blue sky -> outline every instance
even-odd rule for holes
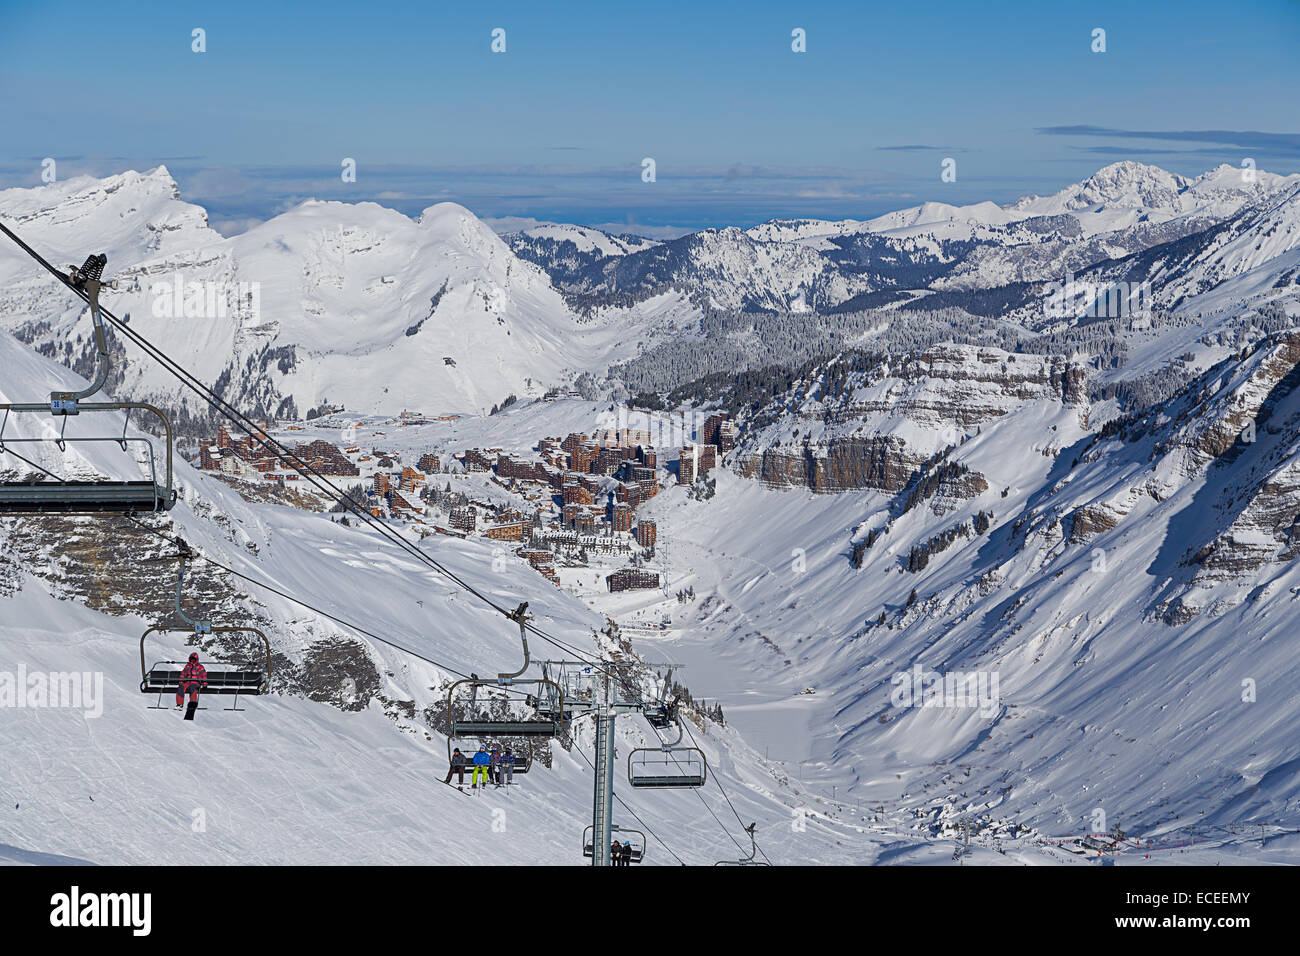
[[[384,2],[46,3],[0,6],[0,185],[39,185],[42,158],[55,157],[60,178],[167,164],[188,199],[205,205],[226,228],[274,214],[308,197],[378,201],[412,214],[439,200],[458,200],[484,217],[533,217],[645,229],[753,223],[777,216],[863,217],[929,199],[963,203],[1053,191],[1119,159],[1136,159],[1189,175],[1251,156],[1262,170],[1300,171],[1300,3],[1290,0],[1148,2],[702,3],[492,3]],[[340,181],[342,158],[357,159],[357,182]],[[939,181],[944,157],[957,161],[957,182]],[[791,52],[791,30],[806,30],[807,53]],[[506,53],[491,53],[491,30],[506,30]],[[207,52],[191,52],[191,30],[206,30]],[[645,156],[656,159],[657,182],[640,180]],[[1106,30],[1106,53],[1092,53],[1092,30]]]

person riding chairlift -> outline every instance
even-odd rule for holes
[[[449,770],[443,783],[450,784],[453,774],[458,775],[458,786],[463,787],[463,780],[467,759],[458,747],[456,747],[450,760]]]
[[[491,781],[495,787],[500,788],[502,784],[501,769],[501,752],[499,746],[494,744],[491,748],[489,760],[489,773]]]
[[[490,773],[490,757],[485,746],[480,746],[472,761],[473,765],[471,789],[477,789],[481,773],[485,789]]]
[[[182,670],[176,696],[176,710],[182,709],[184,702],[184,697],[187,691],[190,695],[189,699],[191,703],[197,703],[199,693],[202,686],[206,684],[206,670],[200,662],[197,652],[190,654],[186,667]]]

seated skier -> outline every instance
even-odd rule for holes
[[[489,778],[490,757],[485,746],[480,746],[472,760],[473,765],[471,789],[477,789],[481,773],[485,789]]]
[[[499,746],[494,744],[491,749],[490,756],[489,775],[494,786],[498,788],[502,785],[501,770],[501,752]]]
[[[448,772],[444,782],[450,785],[453,774],[458,775],[458,786],[463,787],[463,781],[465,768],[468,760],[458,747],[454,749],[450,760],[450,764]]]
[[[182,670],[176,696],[176,709],[180,711],[183,707],[185,694],[189,693],[190,704],[197,704],[198,697],[200,690],[206,683],[206,670],[200,662],[197,652],[190,654],[186,667]]]

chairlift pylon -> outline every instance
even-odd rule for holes
[[[159,625],[150,628],[142,635],[140,643],[141,680],[140,691],[146,694],[158,693],[158,702],[148,709],[166,709],[162,704],[162,694],[179,692],[184,663],[170,660],[158,661],[151,667],[146,666],[145,643],[151,635],[188,631],[196,635],[229,634],[241,633],[254,635],[261,640],[265,650],[264,664],[259,667],[250,661],[228,662],[213,662],[213,666],[205,665],[208,673],[200,694],[233,695],[233,704],[225,710],[240,711],[238,696],[256,696],[268,692],[271,674],[271,655],[269,640],[262,630],[249,626],[213,626],[210,621],[191,619],[181,607],[181,596],[187,563],[193,555],[183,541],[178,540],[179,558],[175,596],[175,613],[182,623]]]
[[[171,425],[164,413],[152,404],[137,402],[84,402],[102,388],[107,381],[110,359],[99,301],[106,255],[89,255],[82,267],[71,267],[65,283],[85,296],[90,308],[97,359],[95,377],[86,389],[76,392],[52,392],[47,403],[0,403],[0,456],[10,455],[46,476],[29,480],[0,480],[0,514],[48,514],[143,513],[169,510],[177,499],[173,484],[173,437]],[[113,442],[127,452],[129,443],[143,443],[148,450],[150,476],[148,480],[65,480],[13,447],[53,442],[62,453],[69,443]],[[106,436],[67,436],[67,418],[84,413],[124,412],[122,433]],[[131,413],[137,409],[158,417],[165,432],[165,477],[160,484],[152,442],[146,437],[127,436]],[[5,437],[11,415],[40,412],[62,419],[58,437]]]

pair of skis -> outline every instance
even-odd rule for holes
[[[444,781],[448,786],[463,794],[470,795],[469,790],[466,790],[463,785],[459,785]],[[496,789],[501,789],[506,785],[495,785]],[[486,790],[488,786],[484,785],[481,789]],[[472,790],[478,790],[478,787],[471,787]]]

